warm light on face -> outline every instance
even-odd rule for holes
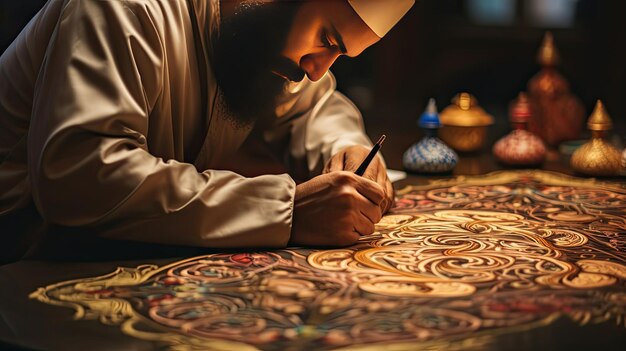
[[[353,57],[357,56],[367,48],[375,43],[380,39],[359,17],[346,1],[311,1],[303,4],[297,13],[290,32],[287,37],[286,43],[281,55],[298,65],[306,74],[310,80],[317,81],[326,73],[338,57],[342,55]],[[287,75],[277,70],[276,74],[286,77]]]

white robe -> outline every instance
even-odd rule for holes
[[[249,134],[249,129],[234,127],[220,112],[216,83],[211,64],[211,38],[219,23],[219,0],[50,0],[0,58],[0,216],[8,218],[21,208],[34,204],[44,224],[80,228],[103,237],[206,247],[284,247],[289,241],[294,204],[295,184],[289,174],[270,175],[248,178],[226,170],[216,170],[215,166],[235,153]],[[335,90],[335,78],[328,74],[315,84],[307,80],[290,86],[277,109],[279,117],[274,129],[265,133],[267,142],[285,142],[284,158],[293,174],[316,175],[330,156],[349,145],[371,145],[365,134],[360,113],[349,100]],[[202,96],[201,67],[206,69],[206,95]],[[206,115],[202,114],[203,98],[208,102]],[[194,24],[201,38],[194,40]]]

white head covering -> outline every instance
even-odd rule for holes
[[[408,11],[413,5],[416,0],[348,0],[349,3],[362,20],[373,30],[376,35],[382,38]]]

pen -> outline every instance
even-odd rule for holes
[[[364,160],[359,167],[355,172],[356,175],[362,176],[369,165],[373,158],[379,150],[381,148],[382,144],[386,138],[386,135],[382,135]]]

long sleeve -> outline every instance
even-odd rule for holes
[[[154,105],[173,93],[163,91],[164,80],[178,78],[167,72],[168,49],[163,40],[161,26],[176,26],[176,12],[162,9],[186,2],[68,0],[49,45],[35,88],[30,134],[28,140],[29,174],[35,203],[46,221],[59,225],[85,228],[106,237],[162,243],[214,247],[281,247],[287,244],[290,235],[295,184],[287,174],[245,178],[231,172],[210,170],[200,172],[192,165],[173,158],[156,157],[151,150],[171,122],[154,111]],[[190,118],[190,116],[174,116],[171,118]]]
[[[266,133],[266,139],[271,143],[282,144],[287,152],[284,157],[288,164],[291,172],[297,179],[306,179],[320,173],[326,161],[343,148],[355,145],[362,145],[370,148],[372,144],[366,135],[361,114],[354,104],[342,94],[335,90],[337,84],[334,77],[329,71],[323,78],[316,82],[312,82],[305,78],[302,82],[292,84],[278,106],[277,112],[279,117],[274,129]]]

